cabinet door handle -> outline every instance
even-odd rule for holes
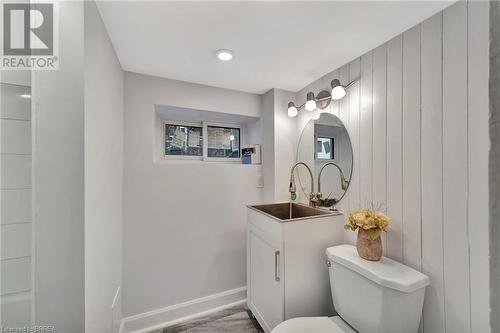
[[[279,259],[280,251],[275,251],[274,255],[275,263],[275,281],[280,281],[279,272]]]

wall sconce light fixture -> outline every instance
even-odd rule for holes
[[[337,79],[335,79],[331,81],[331,85],[332,89],[331,94],[332,100],[338,100],[342,99],[346,94],[346,90],[345,87],[341,85],[339,80]]]
[[[289,117],[293,117],[297,116],[298,112],[298,110],[295,106],[293,102],[289,102],[288,105],[288,115]]]
[[[308,92],[307,95],[307,97],[304,108],[308,111],[313,111],[315,110],[317,106],[316,104],[316,100],[313,92]]]
[[[318,108],[321,109],[325,109],[330,104],[331,100],[340,100],[346,95],[346,91],[351,85],[357,81],[356,79],[352,81],[346,85],[342,85],[338,79],[333,79],[330,84],[332,89],[331,88],[331,93],[325,89],[321,91],[315,96],[313,92],[308,92],[306,96],[306,102],[297,107],[293,102],[288,102],[288,116],[293,117],[297,116],[299,110],[303,108],[310,112],[314,111]],[[313,116],[319,119],[319,112]]]

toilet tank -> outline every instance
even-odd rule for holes
[[[355,247],[350,245],[341,245],[326,249],[330,267],[329,272],[332,296],[335,309],[341,318],[360,333],[367,332],[393,332],[398,333],[418,331],[426,287],[429,283],[429,277],[409,267],[383,256],[379,262],[370,261],[360,258]]]

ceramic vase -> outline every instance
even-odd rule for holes
[[[379,261],[382,256],[382,244],[380,236],[374,240],[372,239],[367,231],[361,228],[358,229],[357,245],[357,249],[359,256],[367,260],[374,261]]]

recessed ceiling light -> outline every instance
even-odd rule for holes
[[[233,53],[231,50],[225,49],[221,49],[216,51],[216,55],[219,60],[224,61],[230,61],[233,57]]]
[[[29,94],[20,94],[22,95],[18,95],[22,98],[28,98],[26,99],[31,98],[31,95]]]

